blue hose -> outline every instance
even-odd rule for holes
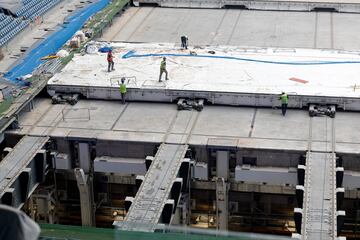
[[[261,60],[249,58],[243,58],[227,56],[202,55],[182,54],[167,53],[163,54],[137,54],[133,49],[122,56],[123,59],[132,58],[155,57],[166,57],[170,56],[175,57],[188,57],[203,58],[224,59],[241,61],[252,62],[262,63],[267,64],[290,65],[319,65],[342,64],[360,64],[360,61],[275,61]]]

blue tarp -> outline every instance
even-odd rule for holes
[[[72,15],[68,17],[64,24],[62,24],[59,30],[53,33],[28,53],[26,57],[17,65],[4,75],[4,77],[14,82],[18,82],[17,79],[18,78],[25,75],[30,73],[43,62],[41,58],[55,53],[79,30],[90,17],[96,13],[101,10],[109,4],[110,0],[98,0],[84,8],[77,11]]]

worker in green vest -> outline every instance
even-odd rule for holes
[[[168,73],[166,69],[166,57],[163,57],[163,61],[162,59],[160,66],[160,71],[159,82],[162,82],[161,78],[163,73],[165,73],[165,79],[168,80]]]
[[[282,111],[282,115],[285,116],[287,110],[288,100],[289,99],[288,95],[284,92],[283,91],[279,98],[279,100],[281,100]]]
[[[127,90],[125,82],[125,78],[123,76],[121,79],[120,90],[122,102],[122,104],[125,104],[125,99]]]

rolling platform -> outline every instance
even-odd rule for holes
[[[124,230],[151,232],[155,230],[158,224],[161,220],[164,221],[164,215],[172,215],[173,208],[177,199],[171,199],[169,203],[169,198],[172,192],[173,185],[178,175],[178,173],[188,147],[187,145],[169,144],[161,144],[155,157],[139,189],[123,222],[114,222],[114,225]],[[169,209],[164,210],[166,204]],[[168,210],[168,214],[164,212]]]
[[[360,55],[356,52],[344,52],[332,50],[288,49],[260,48],[247,48],[223,46],[215,47],[195,47],[188,50],[183,50],[171,44],[143,44],[113,43],[115,58],[115,71],[107,73],[106,53],[99,53],[78,55],[59,73],[54,76],[48,83],[47,89],[51,95],[67,93],[79,93],[87,98],[98,99],[120,99],[119,84],[121,78],[125,76],[128,89],[127,100],[136,101],[173,102],[181,98],[202,99],[214,104],[237,105],[265,107],[273,107],[279,105],[278,96],[283,91],[290,95],[289,107],[296,108],[305,107],[312,103],[323,104],[332,104],[342,109],[359,111],[360,107],[359,75]],[[167,57],[167,68],[170,80],[166,81],[163,75],[163,81],[159,83],[159,70],[160,62],[163,57]]]

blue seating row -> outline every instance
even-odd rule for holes
[[[43,14],[56,4],[60,2],[60,0],[40,0],[42,1],[34,0],[23,0],[23,2],[24,6],[17,11],[16,10],[16,15],[24,17],[26,19],[33,19],[37,16],[41,16]]]
[[[31,20],[35,19],[35,17],[40,16],[47,12],[51,8],[60,2],[62,0],[22,0],[23,6],[17,11],[15,13],[19,18],[13,18],[12,16],[8,16],[0,12],[0,47],[12,39],[15,35],[21,31],[27,26],[28,26]]]
[[[29,22],[27,21],[20,21],[20,23],[13,28],[8,32],[7,32],[5,36],[1,37],[0,38],[0,47],[2,46],[9,41],[16,35],[21,31],[28,26]]]
[[[28,0],[26,4],[25,3],[24,1],[24,6],[15,12],[16,15],[18,16],[22,16],[33,7],[39,3],[39,1],[35,0]]]
[[[23,21],[19,19],[15,19],[13,20],[9,23],[9,24],[2,28],[0,28],[0,37],[3,37],[4,36],[9,32],[18,26]]]

